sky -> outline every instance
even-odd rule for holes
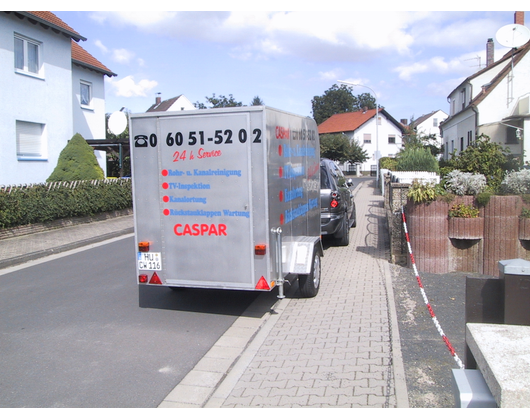
[[[106,112],[111,113],[124,107],[132,113],[144,113],[161,95],[162,101],[182,94],[193,103],[199,102],[209,105],[205,97],[233,96],[235,100],[249,106],[256,95],[268,106],[306,116],[312,116],[312,98],[323,94],[340,80],[362,85],[353,88],[353,94],[370,93],[396,120],[416,118],[436,110],[449,111],[447,97],[462,80],[485,67],[486,42],[492,37],[495,42],[495,60],[509,51],[495,40],[498,28],[514,23],[514,12],[523,8],[522,2],[503,2],[508,10],[484,11],[441,10],[434,11],[411,8],[410,10],[375,11],[340,8],[319,9],[299,10],[288,2],[266,3],[271,10],[290,9],[286,11],[239,10],[228,3],[215,3],[226,11],[214,11],[199,7],[202,3],[194,3],[195,9],[175,11],[156,10],[156,1],[148,10],[110,11],[105,9],[105,3],[89,2],[98,11],[51,10],[60,18],[87,39],[80,45],[115,73],[117,77],[105,78]],[[526,23],[530,27],[530,13],[525,12]],[[112,4],[118,10],[120,2]]]

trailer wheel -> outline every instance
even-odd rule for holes
[[[315,297],[318,293],[320,285],[321,275],[321,262],[319,253],[315,250],[314,252],[312,266],[310,274],[306,275],[299,275],[299,287],[302,297],[307,298]]]

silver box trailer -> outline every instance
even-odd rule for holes
[[[313,120],[267,107],[247,107],[136,114],[130,115],[131,155],[135,233],[137,245],[137,275],[139,284],[160,286],[244,290],[271,290],[277,285],[282,298],[284,282],[298,278],[301,294],[305,297],[316,296],[320,283],[320,259],[323,255],[320,233],[320,196],[319,143],[317,127]]]

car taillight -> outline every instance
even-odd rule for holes
[[[340,200],[339,194],[336,192],[332,192],[331,195],[331,199],[330,204],[331,208],[335,208],[338,207],[339,203],[339,198]]]

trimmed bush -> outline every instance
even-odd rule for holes
[[[42,184],[21,188],[12,188],[0,189],[0,228],[4,228],[37,223],[41,223],[63,218],[92,216],[99,213],[132,208],[132,184],[130,179],[120,179],[114,180],[82,181]]]
[[[59,156],[58,162],[56,167],[46,182],[85,180],[103,179],[104,175],[103,171],[99,165],[96,157],[92,148],[80,134],[76,133],[61,152]]]

